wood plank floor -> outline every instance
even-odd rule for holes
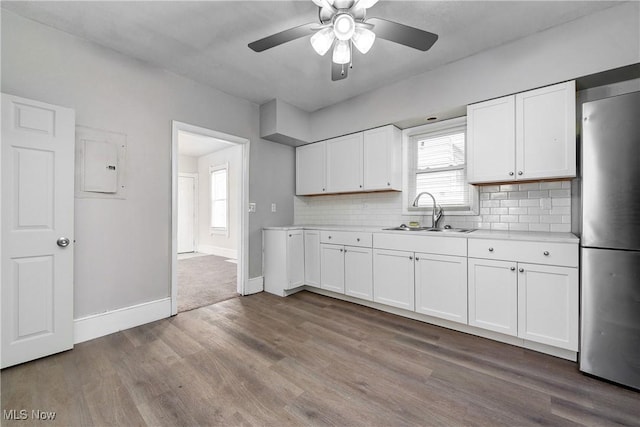
[[[78,345],[74,350],[1,371],[2,410],[56,411],[54,421],[2,421],[2,425],[133,426],[257,425],[262,426],[310,425],[365,426],[462,425],[468,426],[527,425],[640,425],[640,394],[578,373],[575,363],[306,292],[282,299],[265,293],[229,300]]]

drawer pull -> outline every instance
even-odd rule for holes
[[[494,248],[492,247],[490,247],[488,248],[489,252],[493,252],[494,250]]]
[[[331,239],[332,237],[333,236],[328,236],[328,239]]]
[[[518,175],[523,175],[523,171],[518,171]]]
[[[289,237],[292,237],[292,234],[289,234]]]
[[[341,249],[340,248],[340,252],[343,252],[345,250]]]
[[[517,269],[515,267],[511,267],[510,269],[511,271],[515,271]]]
[[[525,272],[524,271],[524,268],[520,268],[519,271],[521,273]]]
[[[546,256],[549,256],[550,255],[549,251],[544,251],[544,253],[542,253]]]
[[[411,256],[408,257],[410,258],[408,259],[413,260],[413,257]]]
[[[360,238],[355,239],[358,241],[356,242],[360,242]]]
[[[347,251],[348,250],[344,249],[344,253],[347,253]]]
[[[418,261],[420,260],[419,257],[416,256],[415,260]]]
[[[508,175],[513,176],[514,174],[514,172],[512,171],[508,173],[510,174]]]

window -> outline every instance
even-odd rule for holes
[[[222,166],[210,167],[211,210],[210,225],[212,232],[227,232],[228,226],[228,168],[227,164]]]
[[[466,176],[465,152],[466,120],[464,118],[450,120],[409,130],[407,144],[407,168],[408,172],[406,205],[408,212],[430,210],[433,202],[430,197],[421,197],[418,208],[412,207],[412,202],[418,194],[424,191],[431,193],[448,214],[456,212],[460,214],[471,214],[477,204],[477,191],[467,183]]]

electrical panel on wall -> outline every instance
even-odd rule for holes
[[[83,126],[76,126],[76,168],[75,172],[76,182],[76,197],[85,198],[105,198],[126,199],[126,134],[95,129]]]

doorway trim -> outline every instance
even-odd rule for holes
[[[248,228],[249,164],[250,140],[240,137],[189,124],[173,120],[172,125],[171,168],[172,173],[171,184],[171,225],[170,236],[171,266],[170,275],[171,315],[177,314],[177,292],[178,288],[177,277],[177,209],[178,187],[178,136],[181,131],[207,136],[222,140],[238,145],[242,148],[242,183],[240,187],[240,195],[238,203],[240,215],[238,239],[237,292],[241,295],[245,295],[248,288]]]

